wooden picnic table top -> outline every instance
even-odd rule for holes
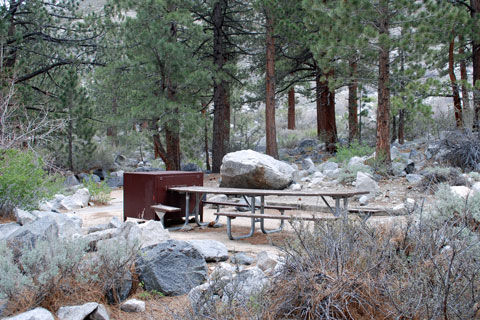
[[[199,186],[186,186],[182,187],[172,187],[167,190],[183,193],[201,193],[233,195],[260,196],[270,196],[274,195],[279,196],[326,196],[336,198],[347,198],[368,193],[368,191],[349,191],[345,190],[323,191],[305,191],[283,190],[261,189],[230,188],[200,186]]]

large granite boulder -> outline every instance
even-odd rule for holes
[[[169,240],[153,246],[147,247],[141,250],[137,258],[136,265],[139,278],[144,284],[146,290],[156,290],[170,296],[182,295],[187,293],[193,288],[206,281],[208,275],[206,262],[203,255],[190,244],[184,241]]]
[[[0,224],[0,240],[4,240],[8,238],[10,235],[16,231],[21,228],[21,225],[13,222],[12,223]]]
[[[283,162],[277,160],[270,156],[259,153],[252,150],[243,150],[241,151],[233,152],[226,155],[223,159],[221,169],[221,187],[264,189],[283,189],[287,187],[292,183],[295,170],[289,165]]]
[[[77,190],[74,195],[66,197],[61,201],[60,205],[60,209],[70,210],[82,208],[87,207],[90,198],[90,194],[88,189],[87,188],[84,188]]]

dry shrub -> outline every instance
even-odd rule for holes
[[[480,262],[477,257],[480,253],[480,240],[462,221],[453,217],[443,221],[427,218],[421,215],[411,219],[402,230],[403,236],[398,242],[398,230],[387,233],[379,231],[360,222],[343,221],[332,223],[317,223],[313,231],[300,224],[294,226],[296,240],[286,243],[283,247],[286,257],[284,269],[275,280],[271,291],[267,294],[268,306],[264,311],[263,318],[268,319],[470,319],[475,317],[479,300]]]
[[[429,167],[424,170],[422,174],[425,178],[422,183],[424,191],[437,191],[439,184],[446,183],[453,186],[459,186],[464,185],[468,182],[461,175],[460,170],[456,168],[442,167]]]
[[[477,170],[477,167],[480,162],[480,144],[479,133],[474,133],[467,131],[462,132],[458,131],[454,131],[447,136],[441,143],[447,148],[448,152],[444,158],[453,166],[461,168],[467,171]]]
[[[9,300],[6,314],[12,314],[25,311],[40,306],[45,308],[55,313],[61,306],[82,304],[91,301],[105,303],[107,292],[119,286],[133,267],[135,257],[139,249],[138,245],[129,246],[125,244],[116,243],[114,248],[107,246],[98,252],[88,252],[86,243],[81,239],[69,240],[54,239],[47,241],[38,241],[34,247],[11,248],[4,242],[0,242],[0,253],[3,259],[0,263],[0,298],[5,297]]]

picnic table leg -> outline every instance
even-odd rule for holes
[[[325,196],[322,196],[320,195],[321,198],[330,210],[332,213],[333,214],[336,216],[336,209],[335,212],[329,204],[324,197]]]
[[[170,231],[178,230],[186,227],[189,223],[189,204],[190,196],[188,192],[185,195],[186,200],[185,215],[185,222],[182,226],[178,227],[176,227],[166,228]]]
[[[282,231],[284,226],[284,222],[283,218],[280,222],[280,225],[278,229],[270,230],[265,230],[264,221],[264,219],[260,218],[261,229],[264,234],[268,234]],[[264,197],[262,194],[261,199],[261,210],[260,214],[264,214],[264,208],[265,204]],[[284,215],[284,210],[280,210],[281,215]]]
[[[249,233],[245,235],[237,236],[236,237],[232,235],[231,224],[231,220],[233,219],[229,216],[227,216],[227,233],[230,240],[235,240],[247,238],[253,236],[255,229],[256,218],[251,218],[251,229]],[[251,207],[251,213],[255,215],[255,197],[252,197],[250,205]]]
[[[205,195],[206,194],[203,194],[199,197],[197,193],[195,193],[196,200],[196,204],[194,209],[195,217],[196,224],[199,226],[205,226],[209,224],[208,222],[204,223],[200,222],[199,215],[200,202],[201,202]],[[188,207],[188,202],[187,205]],[[217,217],[218,219],[218,216]]]
[[[335,216],[339,217],[337,216],[339,216],[341,211],[340,204],[340,198],[335,198]]]

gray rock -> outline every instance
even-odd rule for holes
[[[86,319],[91,320],[108,320],[109,317],[105,308],[103,305],[94,302],[90,302],[82,305],[61,307],[57,313],[57,317],[61,320],[82,320]]]
[[[18,224],[23,225],[30,223],[36,220],[38,218],[29,212],[18,208],[15,208],[14,211],[15,216]]]
[[[230,258],[231,263],[239,265],[250,265],[254,263],[255,259],[252,257],[243,252],[240,252],[235,254]]]
[[[312,173],[316,171],[316,169],[315,165],[310,157],[306,157],[302,162],[302,168],[310,173]]]
[[[404,175],[405,173],[404,171],[405,167],[403,163],[396,162],[392,162],[392,167],[393,175],[398,177]]]
[[[66,197],[64,195],[60,194],[56,194],[53,199],[52,199],[48,201],[44,201],[39,204],[39,209],[42,211],[57,211],[61,209],[64,209],[61,203]]]
[[[106,177],[107,179],[108,173],[105,169],[101,168],[102,169],[97,169],[93,171],[93,175],[99,176],[100,180],[104,180]],[[95,182],[97,182],[96,180]]]
[[[425,155],[427,160],[429,160],[438,153],[439,149],[440,149],[440,145],[438,144],[431,144],[426,148]]]
[[[54,318],[52,314],[47,310],[39,307],[34,309],[20,314],[12,317],[2,318],[5,320],[54,320]]]
[[[318,141],[314,139],[305,139],[300,142],[299,142],[298,146],[299,148],[303,148],[312,147],[312,148],[318,145]]]
[[[226,246],[222,243],[218,241],[212,240],[191,240],[187,242],[194,246],[204,257],[207,262],[213,262],[226,261],[228,258],[228,250]]]
[[[359,199],[359,204],[362,206],[366,206],[368,204],[368,200],[369,200],[368,196],[364,195],[362,195]]]
[[[106,180],[107,185],[111,188],[119,188],[123,186],[124,184],[124,180],[122,175],[122,177],[116,176],[109,176]]]
[[[257,267],[261,269],[263,271],[265,271],[269,269],[273,270],[279,261],[279,256],[268,251],[263,251],[257,254]]]
[[[145,247],[161,243],[171,239],[169,231],[165,229],[160,221],[149,220],[145,223],[139,225],[140,236],[140,240],[142,244],[142,247]],[[133,237],[133,233],[130,237],[132,241]],[[127,235],[127,241],[129,237]]]
[[[110,221],[108,225],[107,224],[108,228],[121,228],[123,224],[122,221],[120,221],[117,217],[113,217]]]
[[[339,177],[340,171],[339,169],[334,169],[336,170],[325,170],[324,169],[323,174],[330,179],[337,179]]]
[[[121,310],[127,312],[143,312],[146,310],[145,306],[145,302],[135,299],[131,299],[126,301],[121,305]]]
[[[94,233],[99,231],[103,231],[110,228],[108,224],[98,224],[100,225],[95,225],[88,228],[87,233],[87,234]]]
[[[71,239],[82,236],[82,231],[81,227],[82,223],[82,219],[79,217],[72,214],[68,214],[52,212],[46,212],[34,211],[34,214],[39,218],[43,218],[47,217],[54,220],[58,227],[58,236],[64,239]]]
[[[80,183],[76,176],[72,174],[73,175],[70,175],[65,178],[64,185],[67,187],[71,187],[75,186],[80,185]]]
[[[475,193],[479,193],[480,191],[480,182],[477,182],[472,185],[472,189]]]
[[[262,270],[257,267],[252,267],[254,268],[244,270],[240,272],[237,276],[224,287],[223,291],[222,302],[227,303],[231,301],[235,301],[241,304],[248,302],[251,302],[251,298],[257,296],[264,290],[265,286],[269,283],[268,279],[265,275]]]
[[[207,278],[207,266],[204,258],[200,252],[191,245],[184,241],[169,240],[158,244],[142,249],[137,258],[136,266],[140,281],[143,281],[146,290],[157,290],[167,295],[181,295],[187,293],[193,288],[204,282]]]
[[[222,278],[226,278],[230,279],[232,278],[235,271],[236,271],[237,267],[228,263],[222,262],[220,262],[213,271],[210,276],[210,280],[216,281]]]
[[[21,228],[21,225],[13,222],[12,223],[0,224],[0,240],[4,240],[6,239],[12,234],[16,231]]]
[[[60,209],[70,210],[82,208],[87,207],[90,198],[90,194],[88,190],[89,189],[83,188],[78,190],[77,190],[74,195],[66,197],[60,202]]]
[[[121,230],[115,229],[106,229],[106,230],[94,232],[86,235],[84,237],[85,241],[88,243],[89,247],[93,249],[96,248],[97,244],[100,240],[104,240],[108,239],[113,238],[119,235],[120,231]]]
[[[199,172],[203,170],[196,164],[194,163],[188,163],[186,164],[181,166],[182,171],[184,171]]]
[[[11,244],[20,247],[25,247],[29,248],[34,247],[37,242],[41,240],[49,240],[54,241],[58,236],[58,227],[56,223],[52,218],[48,217],[43,217],[45,218],[40,218],[31,223],[30,223],[19,228],[14,232],[10,234],[6,240]]]
[[[221,285],[222,281],[218,280],[216,281],[208,282],[200,285],[191,289],[188,295],[191,307],[193,311],[196,316],[205,317],[210,313],[209,310],[216,302],[220,300]]]
[[[464,199],[466,199],[472,196],[473,196],[474,192],[469,188],[465,186],[450,186],[450,189],[452,193]]]
[[[355,156],[351,158],[348,163],[348,166],[355,166],[364,165],[365,160],[366,162],[367,157],[361,157]]]
[[[425,177],[419,174],[407,174],[406,177],[407,181],[412,184],[417,184],[421,183],[424,179]]]
[[[127,242],[130,247],[137,246],[135,245],[141,244],[142,240],[141,230],[140,229],[137,223],[133,221],[127,221],[121,226],[119,236],[122,236]]]
[[[215,195],[208,198],[208,201],[217,202],[226,202],[228,199],[229,198],[225,195]],[[214,205],[212,205],[210,206],[215,208],[218,206]]]
[[[379,187],[376,181],[372,179],[373,178],[369,175],[365,173],[359,171],[356,178],[355,185],[355,190],[358,191],[366,191],[370,192],[366,195],[368,199],[369,200],[375,198],[376,195],[379,191]]]
[[[329,161],[322,163],[319,167],[321,171],[325,174],[326,171],[330,171],[337,170],[339,167],[337,163]]]
[[[81,182],[84,183],[91,181],[96,182],[94,183],[98,183],[101,181],[100,177],[94,174],[89,174],[91,175],[84,173],[80,173],[78,176]]]
[[[244,150],[227,154],[223,159],[221,169],[221,187],[253,188],[264,189],[283,189],[287,187],[291,184],[293,180],[294,170],[291,166],[283,162],[277,160],[272,157],[250,150]]]
[[[293,191],[298,191],[302,190],[302,185],[297,183],[293,183],[289,188]]]
[[[391,157],[392,161],[394,159],[396,159],[400,157],[400,152],[399,152],[397,147],[393,146],[392,146],[390,150]]]

